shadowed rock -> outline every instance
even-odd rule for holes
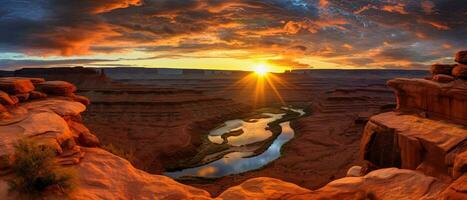
[[[449,75],[441,74],[436,74],[438,75],[434,75],[432,80],[433,80],[437,82],[444,83],[448,83],[452,81],[454,81],[454,77]]]
[[[460,64],[458,65],[457,66],[453,68],[452,72],[453,76],[458,77],[456,78],[467,79],[467,65]]]
[[[17,103],[18,102],[13,99],[12,99],[10,95],[0,90],[0,104],[7,105],[13,105]]]
[[[70,96],[78,89],[74,85],[68,82],[64,81],[48,81],[38,84],[38,89],[47,94],[63,96]]]
[[[432,75],[442,74],[447,75],[451,75],[451,72],[455,65],[443,64],[433,64],[431,67],[430,71]]]
[[[462,64],[467,64],[467,50],[463,50],[465,51],[460,51],[456,53],[455,57],[455,61]]]

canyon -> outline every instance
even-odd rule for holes
[[[258,79],[245,72],[213,72],[201,70],[189,70],[167,74],[167,70],[141,69],[107,69],[74,68],[24,69],[14,72],[14,77],[0,78],[1,121],[0,130],[2,157],[12,159],[12,145],[20,138],[27,137],[56,150],[59,161],[63,166],[78,169],[80,185],[71,197],[75,199],[329,199],[462,199],[467,197],[466,181],[467,119],[467,87],[463,54],[459,53],[456,59],[457,65],[433,65],[431,75],[425,71],[383,70],[308,70],[269,75],[274,84],[265,83],[258,96]],[[214,179],[193,178],[176,181],[160,174],[184,165],[180,161],[189,159],[198,154],[205,135],[227,120],[249,117],[259,108],[289,105],[305,110],[306,115],[290,122],[296,136],[281,148],[282,156],[261,169]],[[0,198],[15,199],[15,194],[8,193],[8,165],[4,162],[0,167]],[[104,150],[110,143],[126,153],[131,162]]]

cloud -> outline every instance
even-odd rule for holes
[[[276,66],[289,68],[298,69],[308,68],[312,67],[308,64],[298,62],[292,59],[287,59],[287,58],[285,59],[272,59],[267,61],[268,63]]]
[[[467,24],[466,17],[467,5],[461,0],[392,1],[386,0],[377,1],[357,0],[353,1],[341,0],[227,0],[223,1],[207,0],[92,0],[71,1],[50,0],[27,1],[7,1],[0,9],[0,53],[20,53],[37,56],[57,56],[65,61],[68,56],[78,57],[85,55],[89,57],[104,54],[143,54],[154,59],[177,59],[201,57],[245,59],[256,59],[269,60],[273,65],[307,67],[307,65],[296,61],[312,57],[336,65],[341,64],[368,67],[420,66],[433,60],[444,59],[456,51],[466,47]],[[45,65],[57,63],[42,62]]]

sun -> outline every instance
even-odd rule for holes
[[[269,71],[267,66],[263,64],[261,64],[255,67],[254,68],[255,73],[259,76],[265,76]]]

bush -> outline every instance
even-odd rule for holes
[[[14,175],[13,179],[9,181],[10,189],[16,191],[21,195],[27,196],[33,199],[44,195],[45,192],[56,192],[62,194],[66,194],[74,188],[76,177],[75,171],[61,167],[55,160],[56,158],[54,151],[50,148],[36,145],[30,141],[24,140],[20,141],[14,146],[15,150],[15,159],[11,166]]]

